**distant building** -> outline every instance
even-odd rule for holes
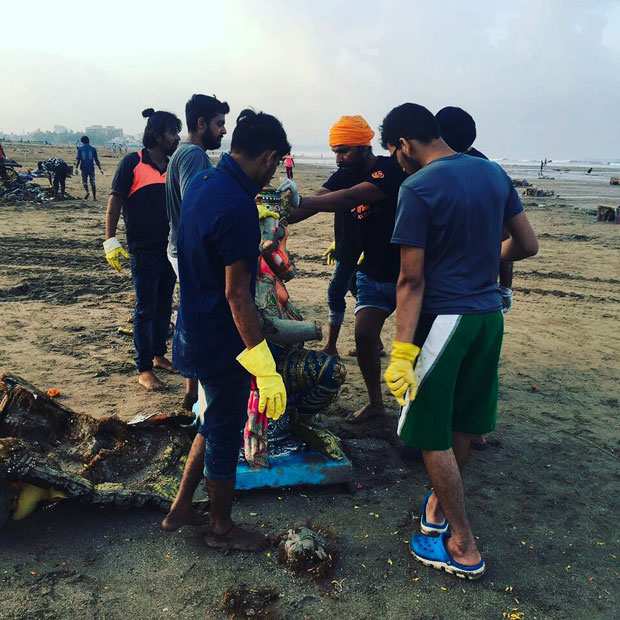
[[[123,136],[123,129],[112,126],[93,125],[85,128],[85,133],[89,138],[91,143],[97,143],[102,144],[118,137]]]
[[[68,133],[68,128],[62,125],[54,125],[54,130],[53,128],[54,133],[62,134],[63,133]]]

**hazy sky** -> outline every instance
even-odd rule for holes
[[[376,130],[390,108],[407,101],[423,104],[434,112],[446,105],[462,106],[474,116],[479,131],[476,146],[492,157],[548,158],[620,157],[620,1],[516,0],[509,2],[478,0],[297,1],[289,0],[159,1],[106,0],[99,2],[33,0],[21,6],[19,23],[4,23],[1,38],[3,60],[0,66],[0,131],[22,132],[61,124],[79,132],[88,124],[117,125],[130,134],[143,130],[142,108],[151,107],[175,112],[184,120],[184,103],[193,92],[214,93],[232,106],[227,128],[232,132],[237,112],[249,105],[276,115],[282,122],[296,151],[326,148],[329,126],[343,114],[362,114]]]

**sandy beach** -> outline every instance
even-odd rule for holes
[[[466,474],[467,509],[489,569],[480,583],[465,582],[418,564],[408,554],[408,540],[419,528],[419,506],[429,484],[423,465],[402,461],[396,434],[397,406],[385,387],[386,418],[353,426],[343,419],[366,402],[364,385],[354,357],[346,357],[347,382],[322,421],[343,439],[343,448],[354,464],[354,494],[336,488],[294,489],[240,494],[232,517],[274,536],[300,524],[315,523],[332,532],[338,552],[329,578],[294,577],[278,563],[276,552],[224,555],[203,546],[201,529],[186,527],[171,535],[159,530],[162,514],[154,510],[109,510],[65,501],[0,530],[0,619],[194,619],[234,617],[221,605],[226,592],[237,589],[264,590],[265,605],[255,618],[294,619],[336,617],[346,619],[513,618],[519,620],[616,618],[619,601],[618,475],[620,392],[620,224],[596,222],[596,205],[620,206],[620,186],[608,185],[619,169],[570,167],[550,162],[539,180],[537,167],[506,166],[509,174],[556,193],[549,198],[521,196],[541,245],[538,256],[515,265],[513,310],[507,315],[500,373],[500,417],[488,450],[473,453]],[[108,267],[102,248],[107,193],[120,157],[100,148],[104,176],[97,172],[98,200],[84,200],[79,176],[68,179],[67,190],[74,198],[60,202],[0,204],[0,307],[2,314],[0,369],[17,374],[44,391],[56,387],[61,404],[96,417],[115,416],[127,421],[136,414],[175,409],[183,397],[183,379],[177,375],[159,375],[171,386],[169,392],[147,393],[137,384],[132,339],[117,332],[128,325],[134,298],[128,266],[120,275]],[[288,286],[291,298],[308,319],[327,322],[326,291],[331,271],[320,255],[332,241],[332,217],[324,213],[292,227],[288,245],[300,273]],[[73,162],[74,147],[4,144],[8,156],[29,167],[54,154]],[[302,194],[318,189],[333,168],[296,161],[295,178]],[[353,348],[353,299],[348,298],[347,314],[339,343],[341,353]],[[393,337],[395,319],[389,318],[382,338],[388,347]]]

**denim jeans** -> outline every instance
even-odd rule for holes
[[[206,397],[206,409],[198,431],[206,440],[204,464],[204,475],[211,480],[229,480],[235,478],[239,453],[243,440],[243,430],[248,417],[247,411],[251,377],[241,365],[234,361],[231,365],[200,381]]]
[[[134,343],[136,351],[136,363],[140,372],[152,370],[153,366],[153,357],[166,355],[167,349],[167,340],[171,315],[172,296],[176,278],[165,251],[158,253],[133,253],[130,260],[132,277],[136,296],[136,303],[134,313]]]
[[[355,314],[365,308],[377,308],[382,310],[389,316],[396,310],[396,294],[397,282],[380,282],[372,279],[362,272],[357,272],[357,286],[358,294],[356,300]]]
[[[343,323],[346,307],[345,296],[349,289],[354,297],[357,294],[354,275],[357,269],[357,261],[349,262],[336,261],[333,273],[329,283],[328,290],[329,324],[334,325],[340,325]]]

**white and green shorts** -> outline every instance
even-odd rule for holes
[[[496,424],[499,382],[498,377],[498,367],[503,335],[503,316],[501,311],[474,315],[421,315],[414,341],[421,349],[415,368],[418,390],[415,399],[402,408],[397,433],[406,444],[425,450],[446,450],[452,447],[452,432],[472,434],[484,434],[493,430]]]

